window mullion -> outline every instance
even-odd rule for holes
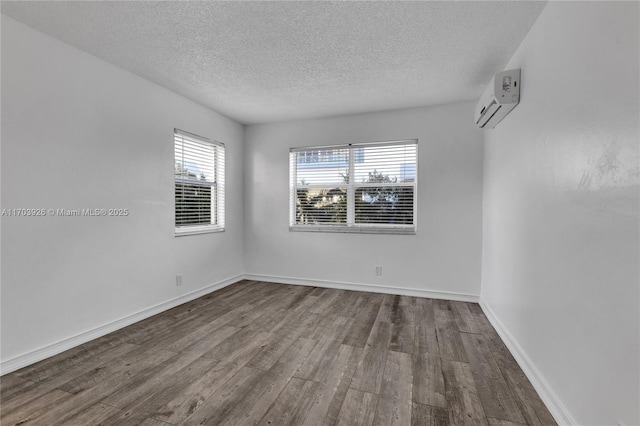
[[[354,184],[355,176],[354,163],[355,165],[354,156],[354,148],[350,146],[348,152],[348,175],[347,198],[347,226],[353,226],[355,223],[355,188]]]

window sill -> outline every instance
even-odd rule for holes
[[[386,234],[409,235],[416,235],[415,227],[409,227],[405,228],[393,227],[361,226],[317,226],[309,225],[301,226],[299,225],[289,226],[289,230],[293,232],[318,232],[341,233],[375,234]]]
[[[175,237],[178,237],[190,235],[204,234],[211,233],[224,232],[226,228],[215,226],[194,226],[190,227],[175,228]]]

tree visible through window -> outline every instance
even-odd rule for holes
[[[176,129],[174,133],[175,173],[175,225],[176,235],[189,234],[224,230],[224,145]]]
[[[360,232],[387,232],[410,233],[415,232],[415,219],[416,207],[415,198],[416,180],[417,140],[395,142],[351,145],[347,146],[292,149],[290,155],[291,202],[290,215],[290,225],[292,230],[337,230]]]

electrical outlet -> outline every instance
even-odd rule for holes
[[[176,286],[181,286],[182,284],[182,280],[183,276],[181,275],[176,275]]]
[[[382,276],[382,266],[376,266],[375,269],[375,275],[378,276]]]

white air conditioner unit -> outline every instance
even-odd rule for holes
[[[515,69],[497,73],[494,77],[477,104],[475,112],[475,122],[481,128],[492,129],[519,103],[520,97],[520,69]]]

